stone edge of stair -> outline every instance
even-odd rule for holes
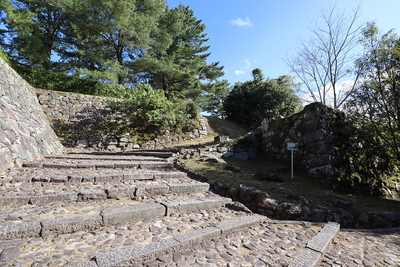
[[[269,220],[266,216],[258,215],[251,215],[234,219],[218,224],[219,225],[204,228],[163,240],[145,245],[141,245],[134,247],[123,249],[116,249],[97,255],[90,261],[73,265],[69,265],[69,267],[101,267],[124,266],[131,266],[136,263],[140,262],[163,255],[167,253],[190,247],[195,244],[210,238],[214,238],[219,237],[230,231],[255,224],[264,222]]]
[[[151,195],[171,193],[189,193],[205,191],[209,190],[209,183],[189,183],[177,184],[169,183],[164,185],[148,186],[122,187],[102,190],[98,190],[97,194],[103,199],[107,198],[111,199],[130,198],[146,195]],[[6,196],[0,197],[0,206],[13,206],[33,204],[38,205],[56,202],[80,202],[92,199],[88,196],[89,191],[81,191],[83,192],[55,194],[51,194],[38,196]]]
[[[64,176],[56,175],[55,176],[49,175],[40,175],[34,176],[30,178],[24,177],[4,178],[0,179],[0,182],[8,182],[6,183],[15,182],[43,182],[62,183],[69,182],[73,183],[86,182],[107,182],[115,180],[119,181],[142,180],[159,180],[175,178],[182,178],[187,177],[187,173],[174,171],[165,174],[159,173],[150,173],[152,172],[144,173],[127,173],[117,174],[95,175],[82,176],[78,175],[68,175]]]
[[[149,203],[118,208],[114,208],[102,210],[97,215],[83,216],[78,216],[67,218],[51,220],[36,221],[20,223],[14,223],[0,224],[0,240],[9,240],[18,238],[37,237],[42,237],[54,234],[59,234],[72,233],[78,231],[90,229],[97,227],[121,223],[125,223],[141,219],[158,217],[169,216],[168,210],[188,212],[196,210],[208,210],[223,206],[231,200],[229,198],[222,198],[192,200],[157,203]]]
[[[289,265],[289,267],[311,267],[318,266],[322,259],[328,247],[336,236],[340,229],[340,224],[331,222],[325,224],[318,234],[311,239],[307,244],[304,250],[300,252],[300,253]]]

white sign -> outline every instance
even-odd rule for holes
[[[287,150],[293,150],[291,151],[295,150],[298,150],[298,143],[287,143]]]

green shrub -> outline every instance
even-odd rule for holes
[[[340,191],[350,193],[355,193],[367,195],[382,195],[386,179],[393,173],[394,166],[388,151],[381,140],[373,134],[372,126],[365,123],[361,124],[349,117],[346,117],[344,113],[337,112],[331,124],[336,134],[334,142],[335,148],[335,158],[338,171],[333,182],[333,186]]]
[[[192,130],[194,126],[193,118],[196,118],[197,114],[194,116],[193,105],[181,100],[171,100],[166,97],[165,91],[157,89],[152,89],[149,84],[140,84],[133,90],[126,101],[116,103],[114,102],[109,104],[117,110],[118,110],[121,115],[120,121],[122,121],[121,126],[134,130],[135,134],[140,133],[159,133],[164,130],[168,130],[174,132],[187,132]]]

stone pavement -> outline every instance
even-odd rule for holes
[[[398,228],[388,232],[340,231],[337,223],[315,223],[271,220],[267,217],[229,208],[224,205],[232,203],[230,199],[223,198],[209,191],[209,185],[192,180],[185,173],[175,170],[169,158],[171,153],[144,151],[139,153],[125,154],[69,154],[29,163],[25,168],[11,170],[0,179],[0,267],[21,266],[72,266],[76,267],[131,266],[332,266],[400,266],[400,236]]]
[[[377,266],[400,266],[400,228],[394,228],[390,229],[366,230],[346,230],[344,229],[340,231],[322,260],[321,266],[364,266],[368,267]]]

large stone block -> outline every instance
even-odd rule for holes
[[[79,231],[90,230],[96,227],[100,227],[102,224],[102,217],[98,215],[91,216],[80,216],[69,218],[54,220],[41,221],[42,229],[41,236],[56,235],[69,233],[73,233]]]
[[[163,205],[154,203],[156,204],[145,204],[133,206],[129,206],[118,208],[114,208],[101,211],[101,215],[103,218],[103,224],[106,225],[114,224],[123,223],[149,218],[157,217],[161,217],[165,215],[165,208]]]
[[[210,186],[208,183],[185,183],[181,184],[170,184],[168,185],[170,189],[170,193],[186,193],[199,192],[208,191]]]
[[[142,186],[138,186],[137,185],[135,194],[136,196],[153,195],[159,195],[166,194],[168,193],[170,188],[166,185],[143,185]]]
[[[40,236],[41,228],[40,222],[25,222],[27,223],[7,224],[0,224],[0,240],[5,240],[21,238],[37,237]]]

